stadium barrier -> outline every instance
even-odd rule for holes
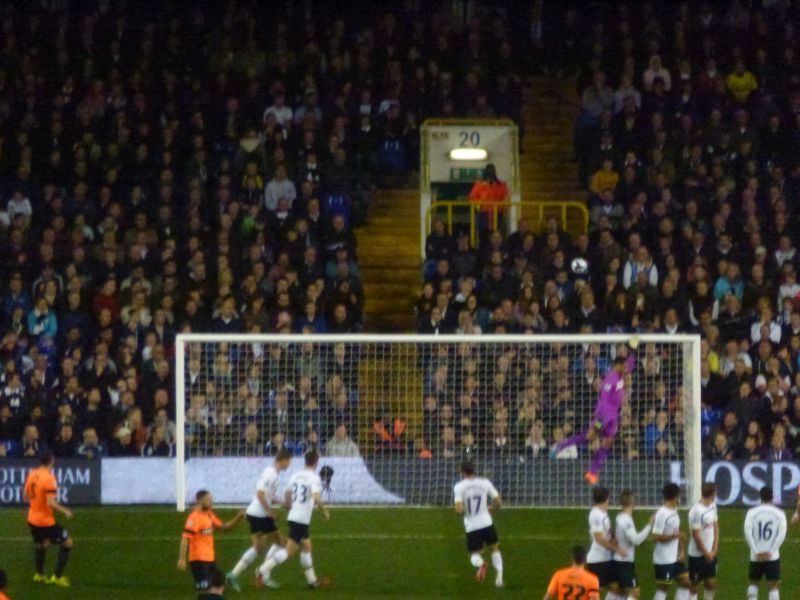
[[[103,485],[102,503],[107,504],[150,504],[175,503],[175,459],[108,459],[103,461]],[[191,459],[186,463],[187,485],[187,502],[191,503],[191,497],[198,489],[208,489],[218,504],[248,504],[253,497],[255,481],[263,469],[272,460],[255,457],[205,457]],[[370,474],[362,458],[322,458],[319,466],[330,465],[334,470],[333,484],[322,496],[328,502],[347,504],[396,504],[404,502],[402,498],[383,489]],[[292,473],[303,468],[303,458],[296,458],[282,479],[285,483]]]
[[[68,505],[95,505],[102,503],[102,473],[106,464],[99,461],[89,461],[81,459],[58,459],[54,472],[59,482],[58,501]],[[13,459],[5,458],[0,460],[0,507],[9,506],[18,506],[24,504],[23,491],[26,478],[29,471],[39,466],[38,461],[31,459]]]
[[[505,216],[513,211],[530,221],[534,232],[541,232],[546,218],[551,216],[556,217],[562,230],[575,237],[588,230],[589,213],[584,202],[574,201],[531,201],[527,200],[518,202],[508,201],[494,203],[483,210],[488,210],[488,226],[490,230],[509,229],[506,233],[512,233],[511,226],[516,227],[516,223],[504,224]],[[433,219],[443,219],[448,235],[453,235],[459,229],[465,229],[469,234],[471,248],[478,248],[481,218],[481,204],[468,200],[435,200],[426,211],[421,252],[421,259],[425,261],[425,238],[432,230]]]
[[[369,457],[365,458],[323,458],[321,463],[334,467],[335,475],[325,500],[337,504],[365,504],[450,505],[450,493],[459,465],[456,459],[423,460],[410,457]],[[175,504],[174,459],[163,458],[141,459],[132,458],[95,460],[59,459],[55,472],[60,484],[59,500],[70,505]],[[572,505],[589,504],[588,491],[582,479],[585,464],[581,461],[561,461],[556,465],[547,459],[530,460],[523,457],[488,457],[478,461],[480,471],[491,477],[510,504],[541,505],[558,465],[560,479],[568,489]],[[794,462],[742,461],[708,461],[703,464],[703,478],[718,485],[718,504],[725,506],[751,506],[758,503],[758,492],[763,485],[774,487],[777,505],[794,506],[800,484],[800,464]],[[252,458],[196,458],[187,462],[188,495],[201,488],[210,489],[220,504],[245,504],[251,499],[254,480],[270,459]],[[22,505],[25,476],[37,463],[31,460],[2,459],[0,463],[0,507]],[[626,487],[637,490],[639,505],[659,505],[660,499],[654,494],[643,496],[635,483],[643,474],[644,462],[608,461],[606,473],[613,482],[613,497]],[[663,479],[683,483],[682,463],[675,461],[658,462]],[[302,461],[295,458],[289,472],[302,468]]]

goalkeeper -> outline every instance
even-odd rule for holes
[[[595,409],[591,425],[586,433],[582,433],[567,439],[555,446],[551,453],[551,458],[555,458],[560,451],[567,447],[575,445],[588,445],[600,437],[600,445],[592,457],[590,468],[584,478],[592,485],[596,485],[599,480],[599,473],[607,458],[617,434],[621,408],[625,394],[625,376],[633,370],[635,363],[635,352],[639,344],[638,338],[634,336],[629,340],[627,356],[617,355],[612,368],[602,381],[599,400]]]

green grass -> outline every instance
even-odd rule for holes
[[[408,598],[442,599],[447,598],[541,598],[553,569],[566,565],[569,546],[587,541],[586,511],[564,510],[503,510],[495,517],[505,561],[506,589],[494,590],[491,569],[486,583],[478,585],[468,562],[460,519],[450,510],[398,508],[366,509],[334,509],[329,523],[316,514],[312,527],[316,571],[332,578],[332,586],[326,591],[307,592],[301,569],[295,558],[274,571],[283,588],[278,592],[254,589],[249,574],[243,577],[243,594],[228,592],[227,598],[295,598],[316,595],[333,599]],[[67,527],[77,541],[67,571],[74,585],[68,591],[32,583],[32,550],[23,510],[0,510],[0,565],[10,577],[9,596],[16,600],[56,600],[195,599],[190,574],[176,571],[179,538],[184,518],[173,510],[160,508],[79,508]],[[740,598],[745,594],[748,553],[741,534],[743,515],[742,510],[721,510],[721,548],[718,599]],[[249,544],[244,522],[233,531],[216,535],[218,565],[228,571]],[[800,598],[800,574],[792,567],[800,562],[800,547],[792,530],[783,550],[784,598]],[[652,544],[647,541],[637,554],[637,569],[645,599],[653,596],[651,557]],[[48,570],[54,566],[55,550],[48,554]],[[642,526],[649,515],[637,513],[637,523]],[[230,517],[232,511],[220,510],[222,518]]]

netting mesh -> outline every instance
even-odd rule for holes
[[[511,503],[555,505],[581,503],[587,491],[581,477],[593,448],[567,447],[551,458],[552,445],[588,427],[601,385],[619,348],[613,342],[583,342],[537,343],[536,338],[501,343],[491,339],[429,343],[306,341],[283,337],[280,341],[246,342],[193,342],[186,345],[183,373],[185,388],[185,445],[187,458],[206,456],[245,457],[273,455],[283,445],[299,456],[313,447],[327,457],[362,457],[378,483],[405,501],[420,504],[448,502],[458,463],[469,458],[498,479]],[[642,344],[634,370],[627,379],[619,431],[600,480],[611,488],[634,487],[641,494],[657,493],[665,479],[687,476],[681,466],[692,454],[686,411],[693,375],[686,366],[690,343],[668,341]]]

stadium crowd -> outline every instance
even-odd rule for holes
[[[354,332],[365,326],[354,226],[365,218],[369,195],[380,185],[401,185],[418,162],[419,122],[428,116],[519,116],[520,80],[506,20],[474,18],[463,33],[452,27],[446,2],[438,12],[419,0],[398,13],[354,3],[257,3],[122,3],[100,2],[5,3],[0,14],[0,240],[2,249],[0,315],[0,456],[34,456],[48,445],[60,456],[165,456],[174,452],[174,339],[177,332]],[[256,418],[241,405],[225,406],[252,370],[269,371],[268,355],[238,366],[239,381],[226,380],[225,394],[198,393],[187,404],[204,403],[190,427],[225,428],[226,448],[196,444],[197,452],[272,452],[278,438],[296,433],[281,425],[273,398],[283,392],[262,380]],[[332,442],[349,451],[347,423],[330,421],[324,431],[304,432],[297,445]],[[313,378],[314,391],[326,403],[329,377]],[[304,379],[280,382],[301,389]]]
[[[798,63],[797,7],[784,2],[734,3],[607,3],[604,16],[599,5],[554,9],[543,25],[554,43],[548,64],[554,72],[576,76],[582,106],[575,127],[575,154],[590,213],[590,232],[571,238],[551,219],[537,232],[523,220],[515,233],[486,232],[478,248],[471,248],[465,231],[449,236],[442,222],[434,222],[428,239],[425,279],[417,305],[418,331],[443,333],[698,332],[702,335],[702,428],[706,458],[786,460],[800,450],[800,255],[796,247],[800,193],[800,75]],[[616,451],[618,456],[678,455],[682,430],[683,382],[641,359],[633,377],[633,391]],[[507,418],[485,403],[479,420],[485,423],[484,447],[497,447],[515,429],[517,449],[538,453],[563,437],[565,428],[584,427],[586,420],[552,416],[562,397],[545,387],[529,402],[524,384],[505,381],[502,392],[512,400]],[[453,364],[448,374],[430,373],[431,384],[440,376],[456,383],[449,399],[427,396],[425,406],[438,415],[429,431],[430,445],[472,445],[475,429],[459,426],[459,399],[472,389],[491,390],[501,370],[489,368],[477,381],[453,375]],[[610,356],[601,355],[565,379],[564,396],[579,398]],[[585,258],[589,271],[573,270],[573,258]],[[522,418],[535,417],[530,432]]]

